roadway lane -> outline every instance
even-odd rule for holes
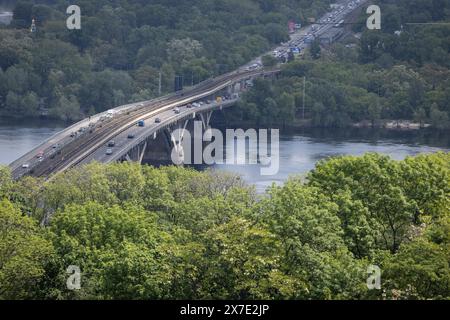
[[[338,2],[339,7],[327,13],[314,24],[305,27],[290,35],[290,40],[274,48],[270,51],[254,59],[250,62],[239,69],[248,69],[255,64],[260,65],[261,63],[262,56],[267,55],[272,55],[278,58],[283,56],[287,56],[291,47],[297,47],[303,51],[310,46],[305,41],[308,36],[313,36],[316,38],[329,35],[333,29],[335,24],[342,20],[355,10],[365,4],[369,0],[347,0]],[[352,7],[349,7],[350,3]]]

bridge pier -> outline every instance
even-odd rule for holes
[[[205,131],[205,139],[210,140],[212,137],[212,131],[210,125],[210,121],[213,113],[212,109],[210,112],[209,110],[206,114],[200,113],[199,116],[203,126],[203,128]]]
[[[137,162],[140,164],[142,163],[147,147],[147,141],[143,141],[145,142],[141,144],[132,149],[126,154],[125,159],[126,161],[131,162]]]
[[[183,124],[180,122],[177,123],[177,127],[174,131],[169,128],[166,129],[170,136],[170,140],[172,149],[171,154],[171,159],[173,163],[177,165],[181,165],[185,163],[185,149],[183,145],[184,140],[185,136],[189,133],[186,128],[189,122],[189,119],[186,119]]]

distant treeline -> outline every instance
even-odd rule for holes
[[[291,18],[301,23],[328,10],[331,0],[312,1],[264,0],[201,0],[179,1],[153,0],[98,1],[84,0],[70,2],[80,6],[82,19],[81,30],[67,30],[66,25],[66,15],[67,1],[16,1],[14,9],[14,17],[11,26],[0,28],[0,114],[4,116],[38,116],[44,112],[53,117],[72,120],[129,102],[153,98],[158,95],[160,71],[162,75],[162,94],[174,90],[174,79],[176,75],[183,76],[185,86],[194,84],[211,76],[232,70],[276,44],[288,39],[287,23]],[[36,22],[36,33],[30,31],[32,17]]]

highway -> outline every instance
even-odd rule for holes
[[[290,35],[290,40],[285,43],[282,43],[271,51],[257,57],[245,65],[241,69],[247,70],[255,65],[261,66],[262,56],[268,54],[280,59],[283,58],[287,59],[289,51],[293,47],[297,47],[303,52],[310,44],[304,41],[309,37],[319,38],[330,34],[333,30],[335,24],[344,19],[348,15],[369,1],[367,0],[346,0],[337,2],[338,7],[327,13],[313,24],[305,27]]]
[[[123,152],[106,155],[107,143],[112,140],[116,140],[117,146],[115,150],[124,150],[143,138],[139,129],[136,125],[139,120],[144,119],[150,126],[150,130],[155,130],[159,127],[195,111],[186,109],[186,105],[212,95],[238,81],[263,74],[260,56],[233,72],[203,82],[192,88],[149,101],[131,104],[115,108],[81,121],[58,133],[9,165],[15,179],[27,174],[31,174],[39,177],[47,177],[56,172],[62,172],[74,166],[95,160],[103,162],[115,161]],[[308,45],[305,40],[309,37],[317,37],[326,36],[332,29],[333,25],[367,1],[361,0],[341,1],[338,7],[318,20],[316,24],[302,29],[298,32],[291,35],[291,40],[265,54],[272,54],[278,58],[286,57],[291,47],[296,46],[303,51]],[[180,115],[174,115],[173,108],[180,107]],[[156,117],[160,118],[161,124],[155,124]],[[135,136],[136,140],[127,138],[130,134]],[[206,108],[217,108],[218,106],[212,104]]]

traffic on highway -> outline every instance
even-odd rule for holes
[[[326,36],[333,31],[334,28],[338,27],[342,27],[345,21],[345,17],[357,8],[364,4],[368,0],[352,0],[350,1],[342,1],[335,4],[333,10],[327,13],[313,24],[306,27],[290,35],[290,40],[273,49],[273,51],[266,53],[273,56],[283,63],[287,61],[290,52],[296,52],[303,55],[304,50],[317,38]],[[262,67],[262,54],[244,66],[243,69],[250,70]]]
[[[156,113],[152,116],[138,121],[135,125],[120,133],[115,137],[114,144],[106,144],[99,148],[83,160],[80,164],[86,164],[94,160],[106,163],[116,161],[121,158],[134,146],[145,140],[150,136],[169,124],[181,119],[187,118],[195,112],[200,112],[211,109],[216,109],[234,104],[237,100],[239,96],[238,94],[218,96],[215,99],[204,99],[197,102],[187,104],[164,111]]]

